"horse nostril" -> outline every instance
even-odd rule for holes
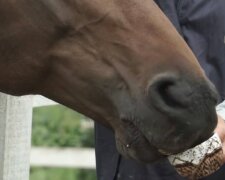
[[[165,104],[171,107],[178,107],[182,105],[179,101],[179,99],[177,99],[177,97],[174,91],[175,89],[175,82],[171,81],[161,81],[163,82],[159,82],[158,85],[155,90],[156,90],[156,91],[161,99],[162,100],[163,100]]]
[[[155,78],[149,87],[149,93],[150,101],[155,105],[161,109],[162,108],[168,108],[173,109],[186,107],[188,104],[189,100],[188,95],[189,97],[192,93],[192,89],[185,81],[179,80],[176,76],[166,75],[159,75],[156,79]]]

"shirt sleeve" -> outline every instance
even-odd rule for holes
[[[225,121],[225,101],[223,101],[223,102],[216,106],[216,110],[218,115],[221,116]]]

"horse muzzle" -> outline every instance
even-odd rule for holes
[[[186,79],[181,76],[177,76],[173,74],[160,74],[153,79],[150,84],[148,90],[148,103],[150,104],[153,121],[150,125],[148,119],[144,120],[143,124],[145,124],[144,133],[147,139],[151,139],[151,143],[163,152],[172,153],[179,153],[204,141],[212,135],[217,123],[217,117],[215,109],[215,104],[216,106],[218,96],[214,86],[206,79]]]

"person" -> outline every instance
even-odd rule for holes
[[[193,51],[209,79],[213,82],[220,95],[219,100],[221,103],[225,98],[225,22],[225,0],[219,0],[215,1],[213,0],[154,0],[171,21]],[[178,180],[185,180],[185,178],[178,175],[174,168],[169,163],[166,159],[157,163],[144,165],[136,162],[132,160],[128,160],[124,158],[117,152],[113,133],[106,128],[96,123],[95,128],[97,174],[98,180]],[[225,164],[220,170],[210,176],[202,179],[206,180],[225,180]],[[220,119],[225,118],[224,113],[222,113],[225,107],[225,102],[220,107],[218,112],[220,116],[219,120],[218,133],[224,130],[224,122]]]

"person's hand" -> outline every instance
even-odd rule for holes
[[[224,155],[224,163],[225,161],[225,120],[223,119],[219,116],[218,117],[218,123],[216,128],[215,131],[219,136],[221,140],[222,144],[223,151]]]

